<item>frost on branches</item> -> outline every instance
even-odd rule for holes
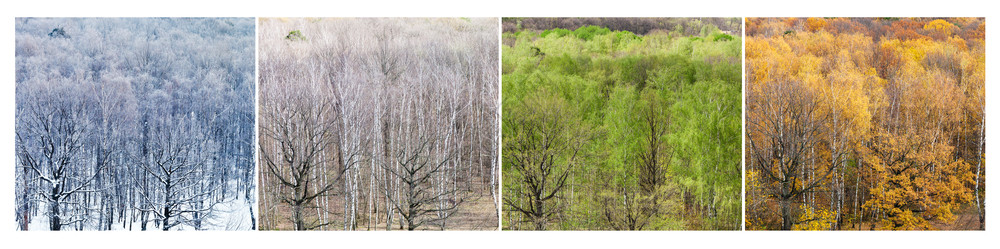
[[[15,48],[16,66],[16,223],[20,230],[255,230],[254,205],[256,201],[253,154],[254,97],[254,24],[251,18],[206,19],[202,18],[153,19],[74,18],[70,19],[18,18],[16,22]]]

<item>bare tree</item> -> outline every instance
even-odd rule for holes
[[[773,185],[766,186],[768,197],[778,199],[782,221],[781,230],[790,230],[793,224],[802,223],[794,216],[791,203],[825,185],[826,180],[840,167],[839,163],[820,169],[808,167],[806,160],[813,156],[809,153],[819,144],[822,126],[818,124],[824,124],[829,117],[818,112],[817,102],[811,92],[802,87],[801,82],[775,82],[762,85],[760,90],[748,91],[747,103],[748,113],[756,113],[747,117],[747,132],[750,156],[750,165],[759,172],[765,182],[773,182]]]
[[[168,123],[157,122],[150,125],[150,144],[146,161],[139,164],[142,173],[150,177],[154,183],[139,185],[146,188],[139,192],[142,200],[150,205],[139,209],[154,214],[164,232],[182,224],[186,224],[200,230],[204,217],[210,215],[212,211],[221,200],[213,196],[222,191],[218,185],[209,185],[204,180],[211,171],[211,163],[207,158],[217,149],[205,134],[201,134],[193,112],[187,115],[162,113],[162,115],[173,117],[174,122]],[[134,178],[133,182],[139,184],[142,178]]]
[[[269,176],[281,183],[282,190],[279,199],[292,207],[294,225],[296,230],[306,230],[328,225],[305,221],[304,211],[308,208],[319,208],[313,203],[314,199],[331,194],[336,188],[336,181],[327,181],[317,186],[312,184],[325,177],[342,178],[346,168],[342,168],[316,174],[313,172],[328,164],[334,163],[336,158],[326,156],[325,151],[335,146],[335,142],[333,128],[336,120],[328,116],[329,109],[333,107],[333,99],[320,96],[315,92],[319,87],[308,89],[299,89],[289,88],[285,94],[261,94],[261,134],[275,142],[271,143],[261,140],[261,161]],[[275,90],[266,88],[261,92],[268,93]],[[263,81],[273,80],[265,77]],[[260,84],[265,87],[270,84]]]
[[[453,141],[457,139],[454,133],[456,110],[455,103],[443,98],[434,98],[446,93],[432,91],[429,87],[415,91],[415,94],[402,93],[400,97],[402,106],[395,130],[391,131],[390,152],[394,163],[383,165],[393,179],[400,181],[401,195],[398,199],[390,200],[406,222],[406,230],[414,230],[425,224],[440,222],[439,227],[444,228],[444,223],[464,201],[464,196],[457,196],[459,189],[452,184],[455,160],[456,155]]]
[[[47,92],[60,90],[43,89],[37,94],[31,94],[38,99],[28,103],[23,103],[19,118],[19,128],[17,132],[17,157],[22,166],[33,177],[41,180],[41,189],[35,194],[47,203],[50,230],[61,230],[63,226],[84,221],[87,207],[69,200],[73,196],[94,190],[91,187],[102,168],[97,168],[81,159],[85,153],[86,134],[93,128],[85,114],[87,108],[81,100],[71,97],[57,96],[61,93],[70,93],[71,89],[61,91],[47,96]],[[82,210],[82,214],[74,213]],[[52,86],[58,88],[63,86]]]

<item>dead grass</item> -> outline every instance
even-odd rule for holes
[[[497,230],[499,224],[495,206],[487,190],[480,187],[474,187],[465,201],[459,207],[455,214],[448,219],[445,230]],[[372,217],[368,217],[367,203],[359,203],[358,217],[356,230],[385,231],[385,217],[384,210],[377,209],[386,205],[378,199]],[[262,230],[293,230],[294,226],[290,218],[292,214],[290,206],[286,205],[278,205],[275,212],[262,213],[261,219],[273,220],[272,227],[262,227]],[[344,212],[342,196],[332,196],[328,200],[327,222],[332,222],[331,224],[315,230],[343,230],[343,216]],[[307,221],[316,219],[322,214],[313,209],[306,215]],[[396,213],[391,230],[403,230],[399,223],[400,216]],[[439,226],[433,225],[425,225],[416,230],[441,230]],[[480,191],[485,192],[484,194],[478,193]]]

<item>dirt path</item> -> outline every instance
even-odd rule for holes
[[[937,230],[979,230],[980,226],[980,221],[979,221],[977,212],[975,207],[971,205],[966,205],[955,214],[956,219],[950,223],[946,223],[938,221],[933,221],[932,224]]]

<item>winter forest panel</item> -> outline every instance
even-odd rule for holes
[[[263,17],[260,22],[260,140],[261,230],[497,230],[499,217],[498,170],[498,27],[496,18],[293,19]]]
[[[15,26],[16,94],[16,222],[19,230],[252,230],[256,225],[254,213],[256,198],[254,163],[254,18],[72,18],[68,19],[18,18]]]

